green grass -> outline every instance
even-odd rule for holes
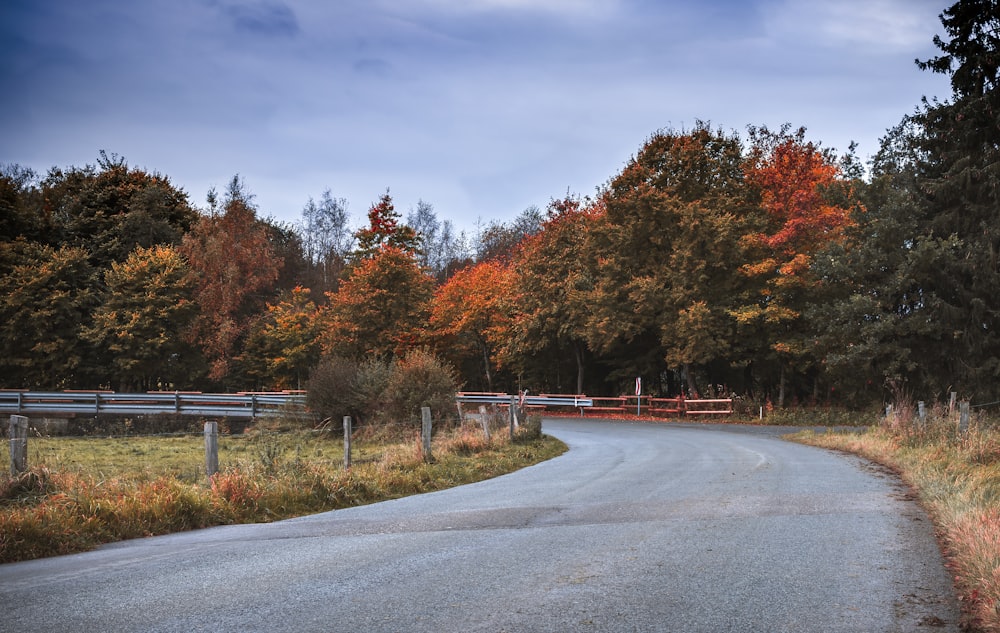
[[[466,426],[438,432],[432,444],[432,460],[425,460],[415,434],[377,441],[354,441],[352,469],[344,470],[342,435],[301,430],[281,433],[260,432],[220,437],[220,472],[209,480],[205,471],[202,436],[106,438],[30,438],[29,443],[29,471],[14,479],[0,480],[0,563],[84,551],[108,542],[230,523],[265,522],[442,489],[501,475],[561,454],[567,447],[554,438],[525,436],[511,442],[505,433],[497,433],[487,442],[478,428]],[[9,473],[9,454],[5,450],[0,467]]]

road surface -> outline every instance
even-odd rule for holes
[[[859,459],[783,441],[760,430],[548,419],[544,429],[572,447],[564,456],[504,477],[444,491],[271,524],[223,527],[114,544],[89,553],[0,566],[0,631],[196,632],[570,632],[837,632],[958,631],[956,602],[927,518],[897,481]]]

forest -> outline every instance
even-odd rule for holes
[[[780,406],[811,403],[862,408],[902,392],[933,401],[954,390],[975,403],[1000,400],[1000,123],[998,23],[991,2],[959,2],[941,14],[946,36],[935,40],[941,54],[917,65],[950,76],[952,93],[947,100],[925,100],[884,134],[879,151],[866,163],[809,139],[805,129],[750,127],[742,134],[699,122],[690,129],[659,129],[642,142],[635,155],[592,196],[569,195],[523,212],[509,223],[491,222],[470,237],[438,219],[432,205],[422,202],[403,216],[386,190],[370,207],[364,227],[351,227],[346,201],[328,191],[307,200],[298,223],[284,223],[267,217],[239,175],[198,207],[166,175],[130,166],[123,157],[101,151],[95,165],[51,169],[43,176],[14,163],[0,167],[0,387],[42,389],[191,390],[266,390],[302,388],[323,359],[390,360],[417,349],[430,351],[455,369],[464,390],[611,395],[631,392],[637,376],[651,395],[734,395]]]

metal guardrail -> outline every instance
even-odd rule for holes
[[[123,393],[93,391],[61,392],[0,391],[0,412],[24,415],[121,415],[166,414],[212,417],[247,418],[261,417],[305,408],[305,395],[300,393],[268,393],[212,394],[183,392]]]
[[[509,404],[512,398],[518,398],[520,406],[551,407],[593,407],[593,399],[585,396],[555,395],[521,396],[496,393],[459,393],[456,397],[456,401],[462,404]]]

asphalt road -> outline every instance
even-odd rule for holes
[[[504,477],[440,492],[271,524],[225,527],[114,544],[91,553],[0,566],[0,631],[269,632],[653,632],[837,632],[958,631],[956,602],[927,518],[896,480],[858,459],[783,441],[758,430],[546,419],[544,429],[572,447],[566,455]]]

